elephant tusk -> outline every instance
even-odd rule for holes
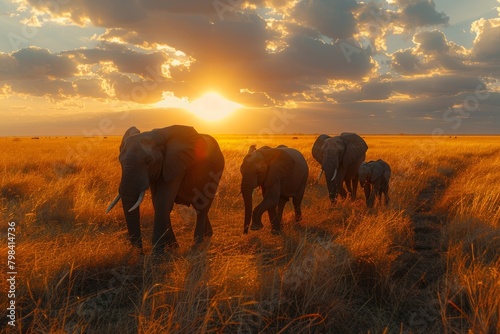
[[[316,180],[316,183],[318,183],[323,173],[323,172],[322,168]]]
[[[128,212],[132,212],[134,210],[138,207],[139,207],[143,200],[144,199],[145,191],[142,191],[141,194],[140,194],[138,199],[132,208],[129,209]]]
[[[337,169],[335,169],[334,173],[331,179],[332,182],[335,178],[337,174]]]
[[[116,205],[121,198],[121,196],[119,193],[115,198],[110,204],[106,210],[106,212],[104,213],[108,214],[112,208]]]

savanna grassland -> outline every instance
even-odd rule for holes
[[[153,209],[148,196],[140,208],[146,256],[137,254],[129,247],[121,204],[107,215],[104,210],[116,194],[121,172],[117,157],[120,138],[1,138],[0,174],[1,258],[0,288],[2,296],[7,295],[7,222],[16,222],[16,327],[8,326],[9,332],[26,333],[400,333],[495,333],[500,326],[500,141],[498,137],[456,137],[365,136],[368,145],[367,160],[383,159],[391,165],[390,204],[386,207],[377,202],[373,209],[367,209],[361,187],[356,201],[342,200],[330,206],[324,178],[314,184],[321,167],[312,159],[311,148],[315,136],[289,136],[268,137],[217,136],[226,160],[226,167],[210,213],[215,235],[200,246],[193,248],[194,214],[191,208],[176,206],[172,214],[173,226],[181,248],[159,260],[150,258]],[[272,236],[266,214],[263,219],[266,228],[243,235],[243,202],[239,192],[241,162],[251,144],[275,146],[283,143],[302,152],[309,164],[310,174],[303,205],[303,221],[295,224],[291,204],[287,204],[284,215],[285,235]],[[4,313],[10,302],[2,297],[0,306]],[[261,196],[260,191],[255,191],[254,204]]]

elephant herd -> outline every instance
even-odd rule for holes
[[[162,254],[166,247],[178,248],[178,244],[172,229],[170,213],[175,203],[194,207],[197,214],[194,238],[197,243],[212,235],[212,228],[208,214],[225,166],[224,157],[216,140],[210,135],[200,134],[191,126],[175,125],[142,133],[134,126],[127,130],[121,141],[119,157],[122,172],[118,195],[107,208],[106,214],[121,200],[131,244],[142,252],[142,243],[139,207],[144,198],[145,191],[150,188],[154,210],[154,218],[152,242],[154,254]],[[296,222],[302,219],[301,205],[310,171],[303,155],[297,150],[283,145],[273,148],[266,146],[258,148],[252,144],[239,169],[242,175],[241,188],[245,208],[243,233],[247,234],[249,229],[258,230],[262,228],[262,216],[267,210],[273,234],[279,234],[282,229],[282,215],[285,204],[292,198]],[[354,133],[343,133],[337,136],[320,135],[313,144],[312,156],[322,166],[318,180],[324,172],[331,202],[335,201],[337,196],[347,197],[344,183],[351,198],[355,200],[358,181],[364,189],[367,207],[373,207],[376,195],[380,200],[383,193],[387,205],[389,201],[388,193],[391,170],[388,164],[382,160],[365,162],[365,156],[368,146],[360,136]],[[261,186],[263,199],[254,209],[252,201],[253,190]]]

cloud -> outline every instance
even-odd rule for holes
[[[431,53],[445,53],[449,51],[449,46],[445,36],[443,32],[436,30],[431,31],[426,31],[420,32],[414,35],[413,42],[418,45],[417,52],[426,53],[424,54]]]
[[[82,97],[105,98],[109,97],[105,90],[103,89],[104,81],[98,78],[92,78],[90,79],[80,79],[76,80],[73,84],[75,88],[77,94]]]
[[[360,101],[382,101],[388,99],[391,95],[393,91],[393,86],[392,82],[387,79],[375,79],[371,81],[354,87],[347,87],[346,89],[342,89],[326,95],[327,97],[332,99],[339,103],[346,103]]]
[[[406,76],[410,76],[420,74],[431,74],[435,72],[452,72],[454,73],[474,71],[474,67],[470,63],[470,52],[463,47],[453,42],[448,41],[443,32],[436,30],[430,31],[422,31],[415,34],[412,41],[416,45],[412,48],[403,50],[399,50],[392,54],[391,67],[395,72]]]
[[[444,32],[436,29],[449,23],[449,16],[437,9],[433,0],[358,1],[354,0],[290,0],[222,1],[192,0],[179,1],[131,0],[78,0],[64,1],[42,0],[19,0],[19,4],[38,9],[30,13],[30,22],[39,22],[41,32],[45,25],[74,24],[82,27],[99,26],[104,32],[92,37],[92,44],[59,52],[33,47],[0,54],[0,85],[3,97],[14,94],[50,97],[54,101],[69,97],[150,104],[160,101],[166,92],[178,98],[193,100],[209,91],[216,91],[230,99],[248,106],[270,108],[314,103],[344,115],[346,120],[370,117],[379,120],[414,112],[420,116],[452,106],[482,87],[479,76],[489,75],[496,81],[500,60],[500,19],[478,20],[471,26],[476,35],[472,48],[466,48],[447,38]],[[405,40],[414,44],[395,51],[387,46],[388,40]]]
[[[70,82],[64,80],[56,79],[31,79],[29,80],[20,80],[12,81],[10,84],[12,91],[20,94],[24,94],[28,95],[41,97],[45,96],[55,101],[64,99],[70,97],[75,96],[76,92],[74,88]]]
[[[392,81],[392,86],[394,91],[403,94],[417,98],[426,97],[453,96],[463,92],[472,92],[484,90],[485,86],[481,80],[477,76],[455,75],[438,75],[434,76],[402,79],[396,79]]]
[[[351,38],[354,34],[356,30],[356,21],[354,17],[353,12],[359,4],[354,0],[301,0],[295,5],[292,14],[295,19],[305,25],[316,29],[322,34],[334,40]]]
[[[147,16],[147,12],[143,8],[137,1],[112,1],[90,0],[77,0],[65,1],[43,0],[25,0],[26,3],[42,12],[51,13],[57,17],[69,18],[77,24],[83,26],[89,21],[98,26],[104,27],[120,25],[124,25],[136,23],[142,20]]]
[[[413,75],[422,73],[426,72],[418,57],[413,51],[412,49],[407,49],[405,50],[400,50],[394,53],[393,53],[392,57],[391,66],[393,70],[403,75]]]
[[[398,0],[397,2],[402,8],[400,12],[399,22],[404,26],[411,29],[419,27],[438,25],[447,25],[449,21],[449,17],[443,12],[437,12],[435,8],[435,4],[433,0]]]
[[[61,52],[61,55],[67,56],[71,56],[74,61],[80,64],[93,65],[109,62],[112,62],[118,71],[124,73],[133,73],[145,78],[153,79],[159,76],[163,77],[161,70],[162,65],[169,62],[170,58],[164,52],[141,53],[130,49],[123,45],[104,42],[97,47],[92,49],[81,49]]]
[[[192,61],[188,68],[168,68],[173,82],[188,83],[180,89],[173,90],[191,98],[211,89],[219,90],[237,98],[241,89],[264,93],[278,101],[287,98],[292,94],[307,91],[318,85],[327,85],[330,80],[358,80],[373,73],[375,66],[369,49],[364,48],[354,37],[357,33],[357,12],[364,6],[374,8],[373,3],[359,4],[354,0],[322,0],[300,1],[291,6],[292,2],[280,1],[260,1],[257,5],[265,5],[286,16],[278,16],[270,20],[253,10],[242,10],[243,3],[234,3],[231,12],[221,20],[212,2],[192,0],[186,2],[118,1],[75,0],[56,6],[50,0],[42,1],[29,0],[30,4],[60,17],[68,17],[79,25],[89,21],[96,25],[106,27],[107,31],[99,38],[105,41],[120,41],[123,45],[107,42],[96,48],[67,51],[60,55],[70,55],[80,64],[100,64],[111,61],[115,70],[124,73],[140,75],[139,79],[129,78],[134,82],[151,80],[151,69],[163,76],[167,74],[157,70],[172,61],[173,57],[162,52],[140,52],[129,50],[130,45],[140,46],[146,50],[158,45],[167,45],[174,50],[182,51]],[[432,2],[414,2],[401,2],[402,12],[410,16],[434,15],[433,11],[415,10],[411,8],[435,8]],[[387,13],[390,20],[397,20],[395,12],[385,10],[379,13]],[[274,52],[269,49],[270,43],[280,44],[278,51]],[[418,21],[424,24],[435,22],[432,18]],[[162,94],[152,94],[158,97]]]
[[[16,51],[10,54],[0,53],[0,62],[1,80],[6,80],[29,79],[49,77],[54,78],[63,78],[75,75],[77,72],[76,64],[73,60],[66,56],[52,54],[49,50],[34,47],[30,47]]]
[[[472,24],[472,31],[476,33],[476,36],[472,50],[473,60],[487,62],[496,61],[500,61],[500,18],[487,20],[481,19]]]
[[[389,98],[393,90],[393,83],[389,81],[381,81],[379,82],[370,82],[366,84],[362,87],[361,91],[365,100],[385,100]]]

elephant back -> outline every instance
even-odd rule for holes
[[[312,155],[315,160],[319,163],[322,164],[323,160],[322,145],[323,147],[324,140],[325,140],[332,137],[325,134],[321,134],[316,140],[313,145],[312,150]]]
[[[289,148],[283,145],[282,147],[277,147],[287,153],[295,162],[295,166],[301,170],[305,171],[307,173],[308,169],[307,163],[302,153],[299,151],[293,148]]]
[[[385,179],[388,180],[390,179],[391,173],[391,169],[389,165],[389,164],[384,161],[380,159],[376,161],[383,167],[383,174]]]

